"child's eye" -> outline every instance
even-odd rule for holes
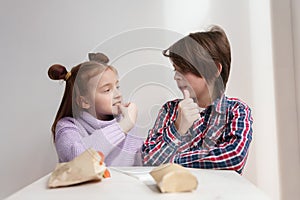
[[[120,89],[120,86],[115,87],[118,89]]]
[[[109,92],[110,90],[111,89],[108,89],[104,90],[104,92]]]

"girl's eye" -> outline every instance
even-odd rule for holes
[[[118,89],[120,89],[120,86],[115,87]]]
[[[111,90],[109,89],[105,89],[104,92],[109,92]]]

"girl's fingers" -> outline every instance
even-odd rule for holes
[[[127,109],[126,108],[126,107],[121,104],[119,105],[118,106],[119,110],[122,115],[124,115],[125,114]]]
[[[130,104],[130,102],[125,103],[121,104],[125,107],[128,107]]]

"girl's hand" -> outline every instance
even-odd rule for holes
[[[119,105],[119,109],[123,117],[120,121],[119,123],[124,133],[128,133],[134,126],[136,122],[137,118],[137,106],[133,103],[128,103],[124,105]]]
[[[183,91],[184,95],[184,99],[179,103],[178,108],[178,114],[177,118],[175,122],[175,126],[178,132],[182,135],[186,134],[186,133],[191,126],[193,125],[194,121],[200,118],[200,114],[199,112],[198,105],[194,102],[192,98],[190,98],[190,94],[188,90],[185,90]]]

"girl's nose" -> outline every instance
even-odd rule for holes
[[[114,93],[114,98],[121,98],[122,96],[122,94],[118,88],[115,88]]]

